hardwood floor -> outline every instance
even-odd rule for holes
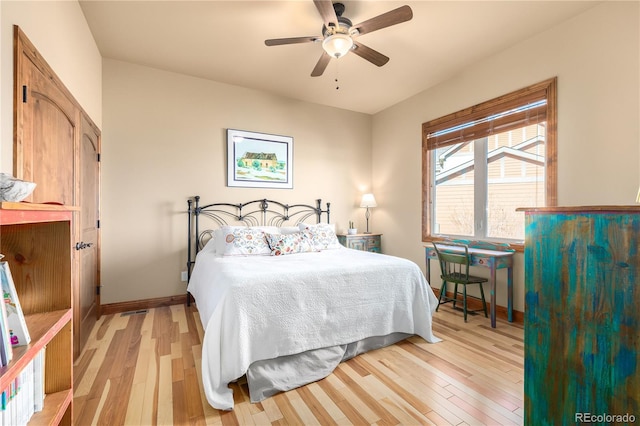
[[[433,345],[416,336],[389,347],[363,354],[342,364],[327,379],[275,396],[256,404],[249,403],[247,383],[234,384],[235,410],[223,413],[209,406],[202,391],[200,362],[202,329],[197,310],[182,304],[129,315],[115,314],[104,316],[99,320],[74,368],[74,424],[130,425],[205,424],[227,425],[362,424],[394,425],[433,424],[442,425],[523,424],[523,365],[524,347],[522,326],[498,320],[498,327],[491,330],[489,320],[480,315],[470,317],[465,325],[461,313],[444,304],[434,316],[434,333],[444,341]]]

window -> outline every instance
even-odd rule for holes
[[[554,78],[423,124],[423,242],[451,237],[468,239],[509,242],[517,248],[524,241],[524,214],[515,210],[519,207],[533,207],[554,206],[557,202],[556,140],[556,79]]]

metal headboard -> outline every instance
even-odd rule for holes
[[[326,222],[330,224],[330,203],[326,203],[326,209],[323,211],[321,200],[317,198],[315,206],[307,204],[295,204],[291,205],[268,199],[260,199],[238,204],[228,203],[214,203],[200,206],[200,195],[188,199],[188,250],[187,275],[189,280],[195,261],[195,257],[211,234],[213,229],[232,224],[243,224],[247,226],[282,226],[288,223],[294,225],[307,221],[312,220],[319,224],[322,220],[322,214],[326,214]],[[200,222],[201,218],[208,219],[208,225],[203,229]],[[188,305],[190,302],[190,295],[187,294]]]

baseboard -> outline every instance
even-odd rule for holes
[[[109,304],[101,305],[100,310],[100,315],[106,315],[119,313],[138,310],[169,306],[179,304],[183,304],[187,302],[187,298],[186,293],[182,295],[177,295],[173,296],[149,299],[113,303]]]
[[[499,318],[503,320],[508,321],[508,312],[507,307],[496,305],[496,318]],[[468,308],[473,310],[478,309],[482,309],[482,304],[481,300],[474,298],[468,298],[467,302]],[[521,312],[514,309],[512,313],[514,323],[524,324],[524,312]],[[436,296],[439,297],[440,289],[432,288]],[[491,305],[489,300],[486,299],[487,309],[490,310]],[[453,292],[447,292],[447,297],[453,298]]]

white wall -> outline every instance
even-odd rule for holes
[[[421,123],[428,121],[496,97],[554,76],[558,76],[558,193],[560,205],[617,204],[633,204],[640,180],[640,119],[639,96],[640,14],[638,2],[604,2],[581,15],[481,62],[443,83],[375,115],[373,121],[373,188],[379,203],[372,218],[377,231],[384,232],[384,245],[387,252],[408,258],[424,266],[421,238]],[[524,311],[523,271],[522,256],[517,254],[515,269],[515,308]],[[499,274],[498,305],[506,306],[506,273]],[[435,287],[441,286],[436,273],[432,270],[431,284]]]
[[[0,171],[13,174],[13,26],[18,25],[98,127],[102,128],[102,59],[79,5],[76,1],[21,1],[1,0],[0,6]]]
[[[331,202],[331,218],[339,230],[345,229],[352,218],[364,229],[364,213],[357,206],[362,191],[370,190],[371,168],[371,116],[288,99],[253,90],[167,72],[104,58],[104,115],[102,177],[102,304],[184,294],[186,286],[180,282],[180,271],[186,270],[187,197],[200,194],[203,202],[243,202],[264,197],[289,203],[313,203],[318,198]],[[294,186],[293,190],[237,188],[226,187],[226,128],[293,136]]]

